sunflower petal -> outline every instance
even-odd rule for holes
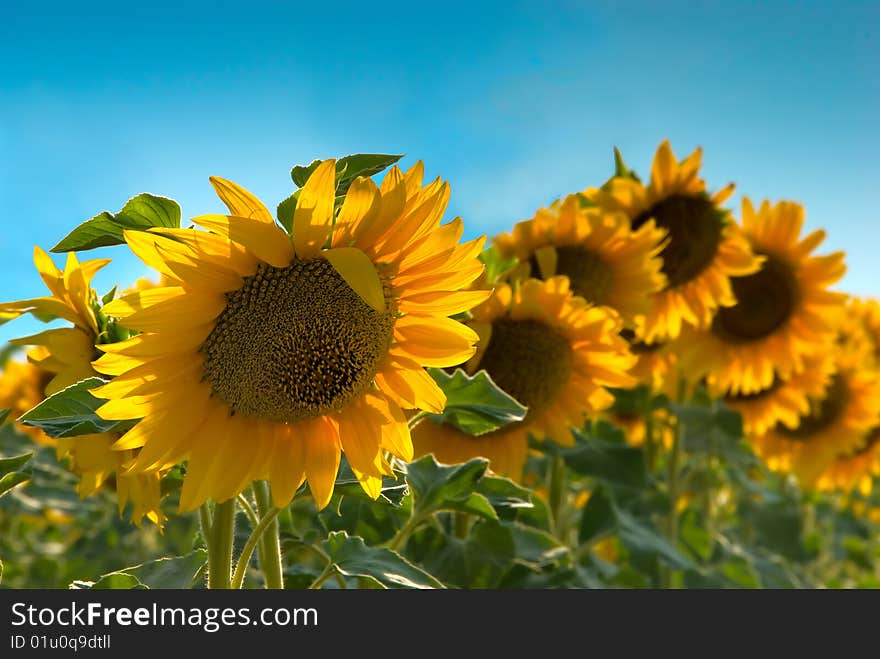
[[[321,162],[301,189],[297,201],[293,221],[293,242],[297,256],[301,259],[313,258],[326,242],[332,228],[335,193],[335,159],[329,159]]]
[[[384,313],[386,305],[383,287],[372,261],[360,249],[353,247],[340,247],[323,252],[323,256],[329,261],[336,271],[365,302],[378,313]]]

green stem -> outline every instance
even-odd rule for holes
[[[395,535],[386,543],[386,547],[394,551],[398,551],[404,547],[410,535],[423,520],[423,516],[418,514],[414,514]]]
[[[654,427],[654,413],[649,404],[643,412],[643,416],[645,427],[645,456],[646,468],[649,475],[653,472],[655,464],[657,451],[656,447]]]
[[[549,503],[554,532],[557,538],[564,542],[564,520],[566,500],[566,472],[564,459],[559,455],[552,455],[549,459],[548,483]]]
[[[425,412],[421,411],[416,413],[413,417],[409,419],[407,423],[409,429],[412,429],[425,418],[429,415]]]
[[[308,589],[320,589],[323,584],[331,577],[336,573],[333,563],[331,561],[324,569],[321,574],[317,577],[313,583],[308,586]]]
[[[277,519],[278,509],[273,507],[269,485],[267,481],[255,481],[254,490],[257,506],[257,510],[261,519],[260,523],[272,513],[265,532],[261,533],[260,543],[261,549],[260,555],[261,567],[267,589],[284,589],[283,569],[281,559],[279,531],[279,525]]]
[[[469,515],[464,512],[455,512],[453,514],[455,534],[457,538],[465,540],[468,536],[469,528]]]
[[[280,510],[274,507],[262,518],[253,530],[246,543],[238,560],[233,576],[231,587],[233,589],[241,589],[248,564],[255,548],[264,536],[267,529],[273,524],[277,525],[276,518]]]
[[[240,493],[237,497],[237,502],[247,517],[253,529],[259,524],[260,519],[247,497],[244,493]]]
[[[235,499],[233,498],[224,502],[215,504],[213,520],[210,535],[208,562],[209,566],[208,579],[208,589],[229,589],[234,535],[235,509]]]
[[[211,539],[212,515],[209,502],[206,502],[199,507],[199,515],[202,535],[209,555],[211,554]]]
[[[670,541],[674,546],[678,546],[678,515],[677,506],[679,495],[679,473],[681,454],[681,422],[676,419],[673,436],[673,441],[667,467],[667,482],[670,507],[667,523],[667,535]],[[665,584],[667,588],[672,588],[672,568],[668,568],[665,572]]]

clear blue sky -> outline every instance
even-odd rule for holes
[[[630,165],[645,172],[656,145],[667,136],[680,156],[701,144],[705,149],[705,176],[714,188],[733,180],[751,198],[790,198],[806,203],[809,226],[829,229],[828,248],[847,249],[849,272],[842,287],[857,294],[880,294],[878,210],[880,132],[880,6],[877,2],[815,3],[679,2],[533,2],[346,3],[178,2],[138,3],[6,3],[0,25],[0,300],[44,294],[30,260],[34,244],[49,248],[72,227],[104,209],[116,210],[131,196],[144,190],[177,198],[186,217],[222,209],[206,179],[213,173],[240,182],[273,206],[292,191],[290,165],[355,152],[401,152],[452,183],[451,215],[462,215],[469,235],[501,231],[561,194],[603,181],[610,172],[612,145],[620,145]],[[146,273],[138,261],[119,248],[90,253],[116,259],[96,282],[102,291]],[[38,328],[28,320],[0,326],[0,341]]]

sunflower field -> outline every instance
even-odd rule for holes
[[[835,289],[845,272],[845,254],[822,250],[825,231],[804,232],[805,210],[798,202],[743,199],[739,209],[726,206],[734,185],[716,187],[700,178],[701,149],[680,160],[664,141],[649,166],[631,170],[617,150],[609,177],[558,199],[498,236],[463,241],[464,223],[445,217],[451,186],[440,179],[426,182],[421,161],[403,171],[397,155],[359,154],[292,167],[292,193],[272,210],[242,186],[220,177],[209,180],[229,214],[201,214],[185,220],[176,201],[144,192],[74,228],[49,251],[66,255],[63,268],[39,246],[33,262],[48,294],[0,304],[0,323],[28,315],[50,324],[45,331],[16,339],[3,350],[0,380],[0,586],[7,588],[338,588],[880,588],[880,303]],[[110,260],[85,258],[94,248],[131,250],[148,268],[143,279],[95,291],[92,278]]]

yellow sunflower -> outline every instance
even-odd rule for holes
[[[539,210],[532,219],[517,223],[512,234],[502,234],[494,239],[494,244],[505,257],[516,257],[520,263],[512,275],[518,280],[534,277],[546,280],[551,276],[562,275],[568,276],[573,293],[596,305],[606,305],[618,312],[626,323],[631,324],[637,315],[650,313],[652,296],[666,286],[666,278],[660,271],[663,261],[659,258],[665,232],[656,227],[653,220],[649,220],[636,230],[631,232],[629,218],[622,213],[606,212],[594,207],[582,207],[578,194],[570,196],[551,208]]]
[[[623,431],[626,441],[630,446],[639,447],[644,446],[647,433],[647,428],[644,416],[636,412],[626,411],[616,411],[612,409],[602,414],[608,421],[618,428]],[[669,420],[669,415],[665,409],[658,409],[653,411],[655,425],[654,432],[655,441],[667,449],[671,448],[674,441],[674,432]]]
[[[10,359],[4,366],[0,378],[0,410],[9,409],[8,420],[15,420],[41,402],[44,398],[45,388],[52,376],[30,362],[21,362]],[[16,429],[30,436],[35,443],[42,446],[50,445],[53,441],[38,428],[15,422]]]
[[[667,240],[660,254],[663,260],[662,271],[668,280],[666,288],[653,297],[653,310],[638,323],[639,336],[650,343],[678,337],[683,322],[696,327],[708,327],[718,306],[731,306],[736,302],[729,277],[747,275],[756,271],[761,261],[751,253],[748,243],[720,205],[729,197],[734,187],[730,185],[711,196],[706,191],[706,183],[698,176],[702,153],[699,148],[681,162],[677,161],[668,141],[663,141],[655,156],[648,186],[632,178],[614,177],[601,189],[589,189],[583,193],[603,210],[626,213],[635,232],[653,219],[659,227],[667,232]]]
[[[306,479],[319,508],[327,505],[332,494],[342,449],[368,495],[379,496],[382,475],[390,472],[384,450],[409,461],[413,454],[404,408],[441,412],[446,397],[422,367],[459,364],[474,354],[477,334],[449,317],[485,300],[489,291],[460,291],[481,274],[482,238],[461,244],[461,219],[441,225],[450,187],[439,179],[423,187],[421,162],[405,174],[393,167],[378,189],[370,178],[357,178],[351,186],[335,218],[335,160],[325,160],[317,167],[299,193],[290,236],[277,226],[265,206],[241,186],[216,177],[210,180],[231,214],[198,216],[192,222],[208,230],[164,229],[124,234],[129,247],[146,263],[163,273],[174,284],[124,296],[103,309],[139,335],[126,341],[101,347],[107,354],[94,367],[116,379],[93,392],[109,401],[97,412],[106,419],[143,419],[116,443],[116,450],[140,449],[132,473],[147,473],[189,460],[179,507],[189,511],[209,499],[227,501],[255,479],[269,479],[276,506],[286,505]]]
[[[692,374],[706,374],[709,387],[719,392],[748,395],[767,389],[775,380],[788,378],[791,373],[803,370],[805,357],[823,349],[834,337],[836,327],[847,298],[846,294],[827,290],[845,274],[843,251],[821,256],[811,254],[825,238],[825,231],[817,230],[801,238],[805,212],[800,204],[783,201],[773,205],[764,200],[757,212],[747,197],[742,202],[743,233],[749,241],[753,251],[764,259],[759,272],[730,280],[738,303],[718,310],[710,328],[704,331],[686,330],[682,337],[683,369]]]
[[[880,367],[880,303],[876,300],[851,297],[848,302],[847,307],[840,326],[841,341],[849,346],[851,350],[860,353],[865,364]]]
[[[647,385],[653,394],[663,394],[672,400],[677,400],[679,393],[679,386],[681,375],[678,361],[678,353],[675,341],[659,341],[648,343],[636,338],[636,334],[628,329],[624,329],[622,335],[629,343],[630,352],[636,357],[636,362],[630,372],[639,384]]]
[[[74,326],[47,330],[35,335],[13,340],[16,344],[38,346],[28,353],[29,360],[39,372],[44,388],[36,402],[84,379],[99,376],[90,364],[99,354],[100,329],[96,312],[97,302],[95,293],[91,287],[91,280],[97,271],[110,261],[106,259],[91,260],[80,263],[74,253],[69,253],[65,269],[60,271],[42,249],[35,248],[35,264],[43,280],[51,292],[51,296],[2,304],[0,311],[14,317],[24,313],[47,314],[68,320]],[[165,518],[159,506],[161,471],[145,476],[127,473],[137,451],[115,451],[111,449],[119,436],[113,433],[101,433],[63,438],[55,442],[59,459],[68,458],[70,470],[78,477],[77,492],[82,498],[93,494],[114,475],[120,515],[128,503],[132,504],[132,521],[139,526],[144,516],[160,526]]]
[[[875,476],[880,476],[880,426],[876,426],[867,435],[864,445],[851,454],[841,456],[836,459],[821,473],[816,482],[816,489],[823,491],[840,491],[847,492],[858,490],[863,496],[869,496],[873,488],[873,480]]]
[[[819,400],[823,397],[834,374],[835,364],[830,355],[816,355],[805,359],[803,370],[790,375],[787,379],[776,378],[770,386],[758,392],[747,394],[723,394],[710,390],[713,395],[722,396],[724,403],[741,414],[744,432],[747,436],[765,434],[778,424],[791,429],[797,428],[801,418],[810,413],[811,401]]]
[[[771,469],[793,472],[805,487],[812,487],[824,469],[839,456],[851,454],[862,447],[869,431],[880,422],[880,378],[876,369],[860,366],[856,361],[859,355],[845,350],[837,350],[837,368],[822,398],[818,400],[812,400],[809,413],[800,417],[795,428],[779,423],[762,434],[752,435],[751,440],[756,451],[766,462]]]
[[[636,383],[626,372],[635,361],[619,333],[622,321],[610,308],[592,306],[582,298],[573,295],[567,277],[557,276],[544,281],[530,279],[515,287],[505,284],[498,286],[489,300],[473,310],[471,325],[481,337],[480,350],[466,366],[469,373],[483,368],[497,385],[528,408],[526,419],[485,435],[472,437],[452,427],[427,421],[416,426],[413,435],[417,456],[432,453],[442,462],[457,463],[479,456],[488,458],[493,471],[517,480],[521,479],[530,434],[539,439],[548,438],[561,445],[571,445],[573,441],[570,429],[582,427],[585,420],[611,404],[614,398],[605,387],[629,387]]]

